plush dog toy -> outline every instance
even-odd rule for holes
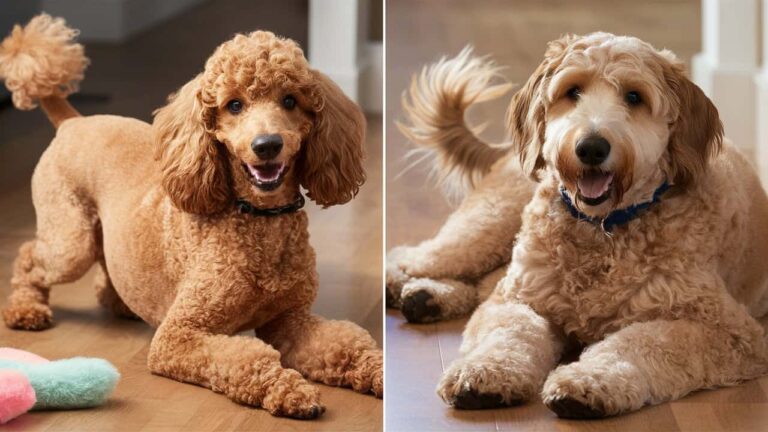
[[[78,357],[64,360],[52,361],[28,352],[10,348],[0,348],[0,425],[32,409],[40,410],[88,408],[98,406],[104,403],[114,388],[120,376],[118,372],[112,364],[103,359]]]

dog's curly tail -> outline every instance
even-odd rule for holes
[[[507,83],[495,84],[490,83],[500,78],[500,67],[487,57],[475,57],[471,46],[466,46],[455,59],[443,57],[437,62],[422,69],[421,73],[413,76],[410,87],[402,96],[402,104],[409,122],[396,122],[400,131],[418,147],[408,155],[425,154],[435,156],[434,173],[449,197],[458,196],[473,188],[497,160],[509,151],[510,145],[487,143],[477,136],[478,129],[468,125],[464,118],[466,110],[473,104],[497,98],[508,92],[513,85]]]
[[[4,79],[6,87],[11,91],[14,105],[20,110],[32,110],[39,103],[55,127],[59,126],[64,120],[81,115],[69,103],[65,97],[78,90],[79,83],[83,78],[85,69],[90,61],[85,57],[83,46],[73,41],[79,31],[67,27],[63,19],[42,14],[35,17],[24,27],[16,25],[9,36],[0,45],[0,78]]]

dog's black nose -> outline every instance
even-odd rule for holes
[[[283,141],[281,135],[277,134],[270,134],[268,135],[259,135],[252,141],[251,148],[261,160],[271,160],[279,155],[283,147]]]
[[[575,150],[577,156],[585,165],[595,166],[600,164],[606,160],[610,153],[611,148],[610,144],[606,139],[599,135],[591,134],[578,141]]]

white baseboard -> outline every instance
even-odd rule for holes
[[[64,17],[70,26],[80,30],[80,39],[84,41],[94,41],[118,43],[126,40],[131,36],[144,30],[206,0],[46,0],[42,0],[42,10],[54,16]]]

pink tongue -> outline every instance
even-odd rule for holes
[[[268,164],[257,167],[255,167],[248,165],[248,168],[253,176],[260,180],[264,181],[268,181],[276,179],[279,174],[282,164]]]
[[[613,174],[607,173],[591,172],[586,174],[578,180],[577,184],[581,194],[587,198],[597,198],[603,195],[608,189],[613,178]]]

